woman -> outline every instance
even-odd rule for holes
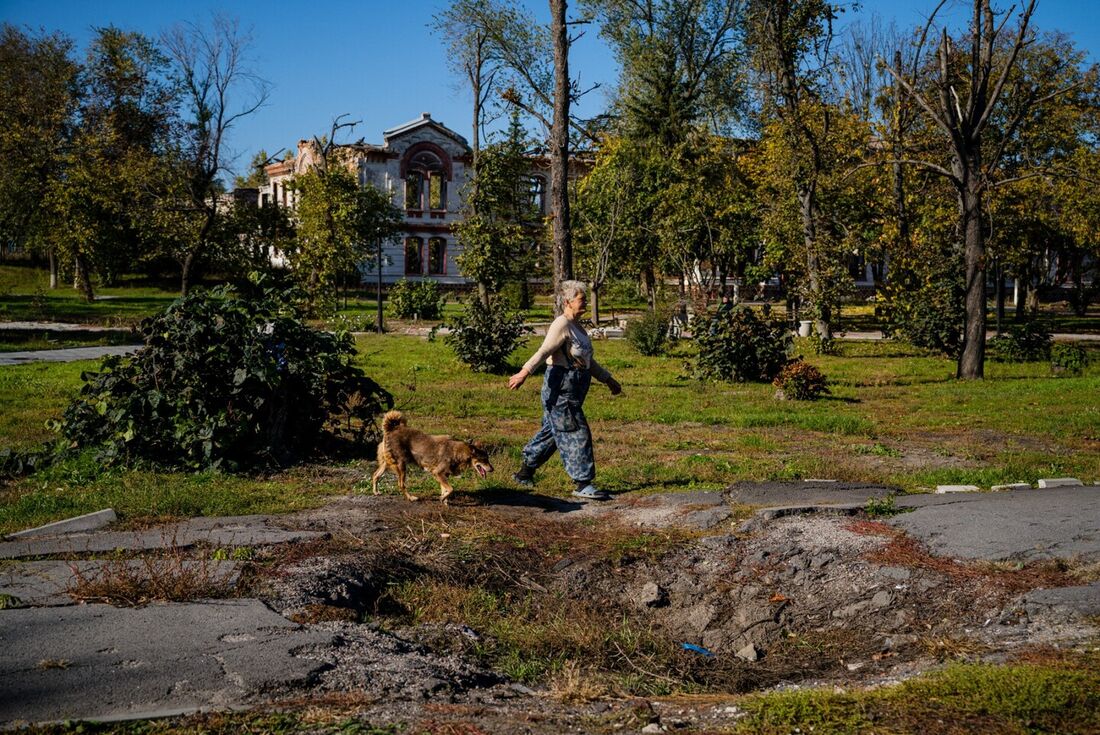
[[[555,450],[560,451],[565,470],[577,485],[572,495],[585,499],[607,500],[611,495],[594,487],[595,469],[591,434],[583,410],[583,403],[593,377],[607,385],[613,395],[621,394],[622,387],[607,370],[594,360],[591,339],[577,321],[586,309],[587,298],[585,285],[580,281],[562,281],[560,292],[564,312],[551,324],[541,347],[509,381],[509,389],[516,390],[544,361],[547,365],[541,396],[544,409],[541,428],[523,449],[523,465],[513,477],[520,484],[532,486],[534,472],[552,456]]]

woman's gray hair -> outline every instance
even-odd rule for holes
[[[568,302],[576,298],[579,294],[583,294],[587,297],[587,287],[584,282],[576,280],[565,280],[560,283],[559,292],[561,300],[563,305]]]

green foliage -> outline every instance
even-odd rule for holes
[[[142,460],[164,467],[238,469],[289,463],[316,447],[323,428],[358,441],[375,438],[374,417],[393,404],[390,394],[347,362],[354,351],[350,337],[311,330],[296,312],[266,290],[252,297],[237,297],[223,286],[180,299],[159,316],[142,321],[141,331],[146,346],[133,356],[105,358],[98,373],[86,373],[80,395],[70,403],[59,428],[64,437],[75,446],[97,448],[103,461],[129,463]]]
[[[387,295],[390,307],[395,315],[402,318],[439,319],[444,299],[438,285],[435,281],[427,281],[411,282],[406,279],[402,279],[391,288]]]
[[[864,507],[864,513],[870,518],[887,518],[914,510],[914,508],[903,508],[897,506],[893,495],[889,495],[882,498],[869,497]]]
[[[824,393],[829,393],[826,377],[815,367],[799,359],[788,363],[780,371],[773,381],[773,385],[780,390],[785,398],[796,400],[814,400]]]
[[[658,310],[652,311],[647,310],[640,319],[631,319],[627,324],[625,331],[625,338],[641,355],[652,356],[662,355],[666,352],[669,330],[669,320],[667,315]]]
[[[1006,362],[1032,362],[1050,359],[1052,339],[1049,328],[1045,323],[1038,320],[1030,320],[1019,324],[1012,325],[1005,334],[990,339],[987,348],[993,359]]]
[[[404,217],[390,202],[389,195],[371,186],[361,187],[353,174],[339,162],[334,161],[295,178],[294,185],[300,196],[297,208],[297,247],[291,254],[291,262],[310,298],[311,308],[315,311],[332,311],[335,305],[331,300],[338,275],[354,269],[363,260],[375,260],[379,243],[394,238]]]
[[[717,314],[710,317],[693,329],[698,347],[698,355],[694,371],[696,377],[703,380],[743,381],[771,381],[787,363],[792,344],[792,336],[783,325],[758,317],[751,308],[737,307],[729,315]]]
[[[1054,343],[1051,348],[1051,367],[1056,372],[1062,372],[1074,375],[1080,375],[1089,364],[1089,356],[1087,350],[1081,345],[1074,343]]]
[[[477,372],[501,373],[508,367],[508,359],[512,352],[524,343],[523,335],[531,331],[523,322],[523,313],[508,310],[499,299],[492,299],[487,307],[477,299],[471,299],[463,314],[456,317],[448,324],[451,332],[444,337],[445,342],[452,348],[459,359]]]
[[[901,336],[915,346],[940,352],[954,358],[961,352],[965,314],[962,283],[958,277],[948,272],[949,264],[941,262],[940,267],[932,267],[922,275],[912,272],[896,271],[886,290],[885,320],[884,331],[888,336]]]

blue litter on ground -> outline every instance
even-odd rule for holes
[[[701,654],[708,657],[714,657],[716,654],[701,646],[685,642],[681,644],[683,649],[686,650]]]

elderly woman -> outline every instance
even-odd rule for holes
[[[583,404],[593,377],[607,385],[613,395],[621,394],[622,387],[593,357],[592,341],[577,321],[586,309],[587,297],[585,285],[581,281],[562,281],[560,292],[564,312],[552,323],[540,348],[509,381],[509,389],[516,390],[544,361],[547,366],[541,394],[544,409],[541,428],[523,449],[523,465],[513,478],[522,485],[532,485],[534,472],[552,456],[555,450],[560,451],[565,470],[577,485],[572,495],[585,499],[608,500],[610,495],[594,487],[595,468],[591,433],[583,412]]]

